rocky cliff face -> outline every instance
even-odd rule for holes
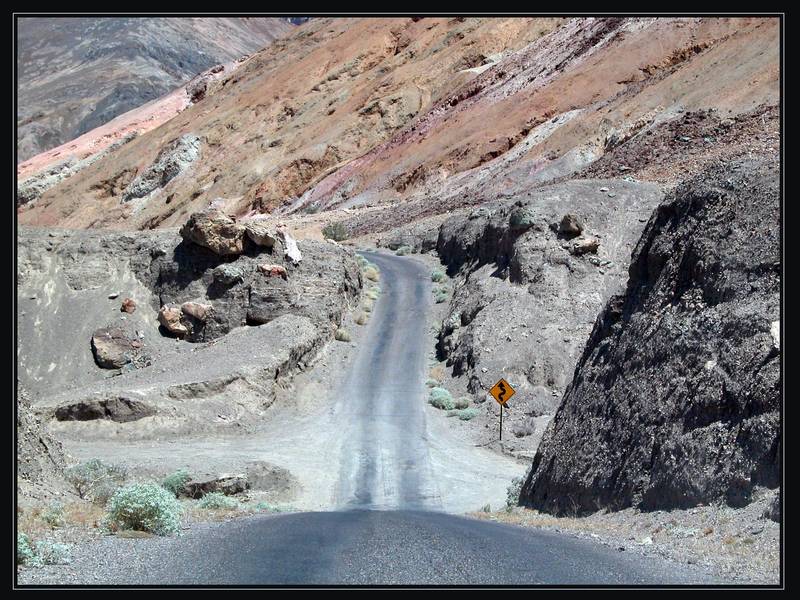
[[[517,390],[511,422],[521,418],[553,415],[596,316],[608,298],[622,290],[630,254],[652,210],[663,197],[657,186],[619,181],[583,180],[548,186],[514,200],[487,204],[466,214],[452,217],[441,225],[437,247],[440,258],[457,282],[454,298],[439,335],[438,350],[456,376],[466,376],[477,401],[485,401],[487,391],[501,372]]]
[[[780,472],[780,221],[778,165],[767,161],[745,162],[714,168],[680,186],[654,212],[634,252],[626,292],[611,299],[597,321],[559,409],[542,441],[521,494],[521,504],[559,514],[621,508],[667,509],[720,501],[736,506],[747,504],[756,486],[778,487]]]
[[[18,160],[23,161],[43,151],[61,144],[109,121],[114,117],[167,93],[200,72],[218,63],[234,60],[263,47],[294,28],[287,20],[276,18],[74,18],[23,18],[18,21],[17,55],[18,81]]]
[[[61,444],[55,440],[43,429],[41,420],[33,411],[29,397],[25,389],[18,387],[17,398],[17,480],[21,498],[46,499],[56,491],[66,487],[63,477],[63,471],[66,465],[64,453]]]

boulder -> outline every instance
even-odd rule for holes
[[[122,330],[118,328],[102,328],[95,331],[92,336],[91,343],[95,361],[100,368],[113,369],[117,369],[122,367],[131,361],[131,354],[134,349],[130,341]]]
[[[579,256],[589,253],[596,253],[599,247],[600,243],[597,238],[588,236],[581,236],[572,242],[569,248],[570,253],[574,255]]]
[[[208,318],[213,309],[212,305],[189,301],[191,302],[186,302],[181,305],[181,311],[185,314],[190,316],[204,323]]]
[[[266,248],[272,248],[277,240],[277,236],[275,232],[269,229],[265,223],[257,221],[248,221],[245,225],[245,231],[247,236],[252,242],[258,246]]]
[[[584,227],[580,219],[575,214],[565,214],[562,219],[559,225],[559,233],[568,237],[574,237],[579,235],[584,231]]]
[[[231,264],[226,263],[215,267],[212,272],[212,276],[214,281],[222,285],[229,286],[234,284],[243,280],[244,276],[244,272],[241,268]]]
[[[121,312],[124,312],[130,314],[136,311],[136,304],[134,300],[130,298],[125,298],[122,303],[120,308]]]
[[[180,233],[184,240],[191,242],[209,249],[220,256],[238,255],[242,253],[244,249],[245,227],[218,209],[209,209],[192,214],[186,224],[181,228]]]
[[[178,495],[189,498],[198,499],[209,493],[217,492],[226,495],[234,495],[245,491],[251,487],[245,474],[224,474],[217,477],[201,478],[191,480],[183,486]]]
[[[159,310],[158,317],[159,321],[164,328],[169,332],[179,337],[185,336],[188,332],[188,328],[181,321],[182,312],[181,308],[176,306],[165,305]]]

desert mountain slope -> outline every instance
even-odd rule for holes
[[[469,69],[489,67],[501,55],[521,48],[559,26],[559,19],[313,19],[288,36],[251,57],[233,74],[221,81],[220,89],[174,119],[143,136],[49,192],[20,218],[30,224],[60,224],[72,227],[103,226],[144,228],[182,223],[190,213],[219,197],[227,200],[227,210],[240,214],[252,211],[272,211],[299,196],[321,178],[371,149],[477,75]],[[200,159],[192,167],[191,174],[157,190],[144,202],[132,204],[122,201],[124,194],[108,193],[109,182],[128,180],[151,165],[162,147],[185,134],[201,138]]]
[[[761,119],[761,111],[778,105],[778,20],[766,18],[616,19],[316,19],[256,55],[226,79],[214,95],[45,194],[39,202],[20,213],[23,223],[46,225],[146,228],[175,225],[216,198],[224,198],[227,211],[241,215],[253,212],[305,213],[338,207],[384,206],[368,225],[350,220],[345,226],[354,234],[496,198],[587,169],[595,162],[673,127],[675,138],[686,137],[686,152],[670,152],[652,165],[629,166],[613,159],[609,170],[654,181],[671,184],[752,138],[728,127],[740,139],[729,142],[722,133],[695,138],[683,135],[674,125],[701,113],[712,124],[749,117]],[[162,148],[183,135],[199,135],[201,157],[185,177],[155,190],[144,202],[124,202],[124,184],[151,165]]]
[[[229,61],[259,49],[294,28],[289,22],[276,18],[161,18],[123,17],[105,18],[21,18],[18,22],[18,160],[22,161],[80,135],[179,86],[197,73],[219,63]]]

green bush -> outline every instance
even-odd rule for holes
[[[366,313],[362,311],[359,311],[356,315],[354,319],[354,322],[359,325],[363,325],[367,323],[368,319],[368,317]]]
[[[294,510],[289,507],[283,507],[270,504],[267,502],[259,502],[255,508],[260,511],[276,513],[290,512]]]
[[[440,387],[433,387],[429,393],[429,403],[437,408],[445,410],[451,410],[455,409],[455,403],[449,391]]]
[[[157,535],[164,535],[179,531],[181,525],[182,507],[173,494],[155,483],[145,483],[141,484],[132,484],[119,489],[111,498],[109,502],[105,521],[106,525],[110,528],[151,532]]]
[[[71,563],[71,546],[66,544],[60,543],[45,539],[37,542],[35,545],[38,562],[49,565],[62,565]]]
[[[351,335],[346,329],[340,328],[336,330],[334,338],[338,341],[347,342],[351,342]]]
[[[35,551],[28,536],[22,532],[18,532],[17,537],[17,548],[16,552],[17,562],[19,564],[32,566],[39,562]]]
[[[506,509],[509,510],[518,505],[522,487],[525,477],[515,477],[507,489],[507,494]]]
[[[369,299],[373,300],[377,300],[378,297],[380,292],[378,289],[371,289],[365,294]]]
[[[426,380],[426,386],[431,388],[436,387],[440,385],[440,381],[431,378]]]
[[[42,520],[53,528],[64,526],[64,505],[58,502],[54,502],[47,507],[42,513],[41,516]]]
[[[123,466],[106,464],[98,459],[92,459],[83,463],[67,468],[64,472],[66,480],[73,485],[80,498],[91,500],[94,504],[105,505],[110,498],[124,482],[127,474]]]
[[[368,313],[371,313],[373,309],[374,305],[374,303],[371,299],[367,298],[368,299],[365,299],[362,305],[363,310]]]
[[[448,417],[457,417],[461,420],[466,421],[470,420],[478,416],[480,412],[477,408],[471,407],[472,408],[457,409],[448,411],[447,414]]]
[[[31,567],[40,567],[47,564],[48,565],[69,564],[71,557],[71,546],[66,544],[55,542],[48,539],[42,540],[32,543],[29,537],[24,533],[18,531],[17,540],[17,563]]]
[[[401,256],[405,256],[411,253],[412,253],[413,249],[409,246],[406,245],[399,247],[395,252],[396,255]]]
[[[185,470],[181,469],[169,475],[163,480],[161,485],[167,490],[177,497],[187,482],[191,481],[191,475]]]
[[[326,225],[322,230],[323,237],[337,241],[341,241],[346,239],[350,236],[343,222],[337,222]]]
[[[437,269],[437,270],[432,271],[431,276],[431,278],[432,282],[439,283],[445,280],[446,276],[446,274],[442,271]]]
[[[440,288],[434,292],[434,299],[437,304],[445,302],[448,298],[447,290]]]
[[[230,510],[239,508],[240,504],[236,499],[227,496],[219,492],[213,492],[205,495],[198,501],[198,506],[203,509],[212,509],[217,510],[219,509]]]

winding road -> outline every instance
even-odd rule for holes
[[[434,419],[427,420],[424,381],[430,289],[429,271],[417,260],[367,252],[365,256],[380,267],[382,292],[345,376],[335,393],[337,400],[326,416],[333,423],[338,450],[330,450],[329,468],[339,476],[333,492],[334,511],[252,516],[223,523],[197,525],[177,537],[137,540],[108,537],[98,540],[92,552],[79,550],[71,567],[77,579],[89,578],[83,583],[262,585],[413,584],[453,584],[528,585],[579,584],[589,585],[714,583],[713,579],[699,568],[650,557],[573,536],[455,516],[459,506],[476,506],[487,480],[494,487],[507,480],[502,459],[482,449],[457,448]],[[320,453],[306,430],[307,453]],[[454,503],[453,498],[466,497],[470,502]]]

